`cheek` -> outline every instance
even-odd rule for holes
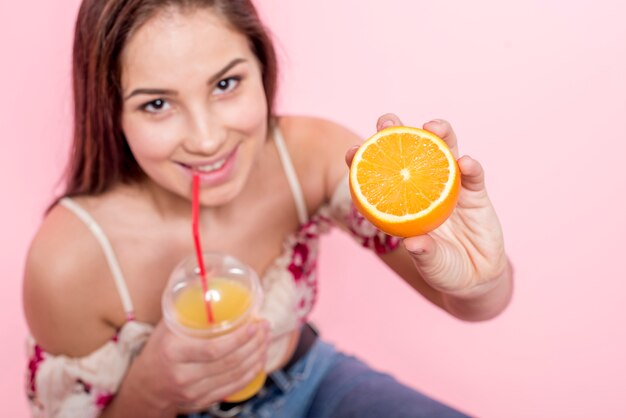
[[[175,141],[172,141],[172,137],[166,127],[144,122],[132,117],[122,119],[122,127],[126,138],[130,148],[137,161],[141,163],[142,161],[159,159],[171,155],[176,146]]]
[[[258,86],[254,89],[248,90],[245,95],[241,95],[238,99],[228,106],[222,108],[222,118],[227,124],[236,129],[250,134],[259,129],[263,128],[267,120],[267,109],[266,98],[262,86]]]

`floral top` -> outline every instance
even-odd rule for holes
[[[336,225],[347,231],[362,245],[379,253],[383,253],[396,249],[400,240],[380,232],[360,215],[352,205],[346,176],[337,189],[330,203],[323,206],[308,220],[303,215],[304,202],[296,181],[291,183],[301,220],[300,228],[284,240],[282,253],[269,268],[261,280],[264,292],[264,300],[260,315],[270,322],[273,339],[268,352],[267,370],[274,370],[288,346],[290,333],[297,326],[305,322],[315,303],[317,294],[317,265],[320,236]],[[153,325],[134,320],[131,305],[127,314],[129,319],[110,341],[85,357],[75,358],[49,354],[30,337],[27,342],[28,356],[27,395],[34,417],[97,417],[105,406],[112,400],[132,360],[140,351],[153,330]],[[281,153],[288,177],[293,176],[287,166],[290,162],[284,148]],[[71,209],[76,203],[66,201],[65,206]],[[278,133],[275,137],[277,142],[283,140]],[[90,223],[92,230],[97,227]]]

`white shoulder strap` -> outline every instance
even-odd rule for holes
[[[280,129],[276,126],[274,129],[274,138],[285,173],[294,198],[300,224],[305,224],[308,220],[308,212],[301,186],[298,180],[297,175]]]
[[[80,219],[82,220],[91,231],[101,246],[112,274],[126,314],[129,319],[134,319],[134,310],[130,295],[124,279],[121,270],[110,243],[104,232],[91,215],[83,208],[71,199],[66,197],[61,199],[59,203],[72,212]]]

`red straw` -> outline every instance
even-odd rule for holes
[[[204,297],[203,298],[209,324],[214,322],[210,301],[206,296],[208,293],[208,287],[204,262],[202,255],[202,251],[200,239],[199,228],[199,175],[195,173],[193,177],[192,200],[192,227],[197,260],[200,272],[202,288]]]

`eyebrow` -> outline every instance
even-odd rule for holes
[[[151,95],[175,95],[178,93],[176,91],[168,89],[146,88],[139,88],[134,90],[123,99],[126,100],[134,96],[142,94]],[[246,59],[242,58],[238,58],[231,60],[227,65],[212,76],[208,80],[207,84],[212,84],[216,82],[235,66],[241,63],[246,62]]]

